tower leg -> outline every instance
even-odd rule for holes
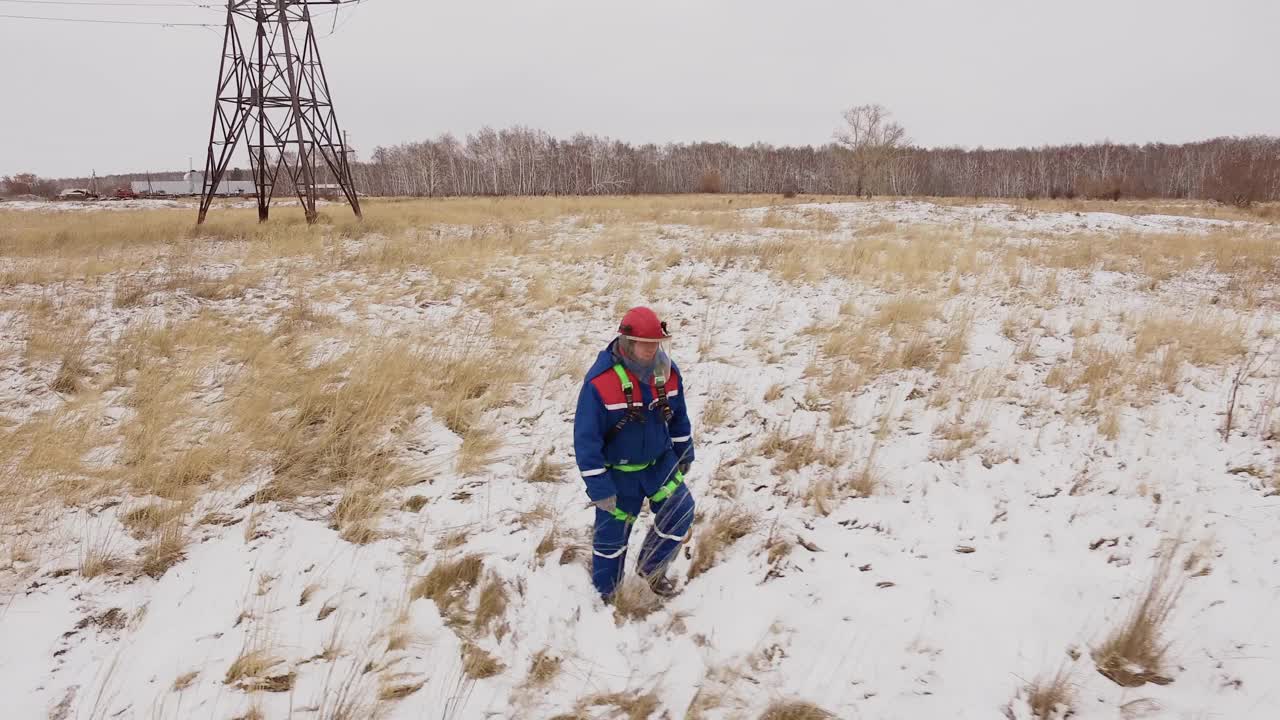
[[[202,185],[197,224],[204,222],[219,183],[233,154],[248,117],[248,111],[239,99],[244,93],[247,68],[244,62],[233,10],[229,4],[218,80],[215,90],[214,108]]]

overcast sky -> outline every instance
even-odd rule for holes
[[[822,144],[829,141],[845,106],[876,102],[888,107],[915,143],[926,146],[1007,147],[1103,140],[1183,142],[1223,135],[1280,134],[1280,2],[1271,0],[636,0],[369,0],[339,13],[336,34],[329,16],[315,24],[339,119],[362,160],[376,147],[521,123],[564,137],[581,130],[632,142],[719,140],[735,143]],[[189,157],[203,166],[222,30],[45,22],[0,18],[0,174],[29,171],[55,176],[186,168]],[[158,6],[138,8],[110,4],[124,0],[77,0],[100,7],[0,0],[0,14],[221,23],[226,11],[193,6],[218,0],[129,0]]]

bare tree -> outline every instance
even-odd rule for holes
[[[884,192],[888,186],[888,170],[901,151],[909,142],[902,127],[891,119],[890,113],[882,106],[875,103],[851,107],[842,114],[845,124],[833,134],[837,143],[849,152],[848,161],[852,175],[854,195],[872,195],[874,190]]]

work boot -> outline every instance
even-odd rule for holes
[[[662,572],[649,577],[647,580],[651,590],[660,597],[665,598],[669,598],[675,596],[678,592],[674,582],[667,578],[665,572]]]

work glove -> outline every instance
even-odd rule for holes
[[[616,496],[610,496],[610,497],[597,501],[594,504],[606,513],[612,513],[616,506]]]

